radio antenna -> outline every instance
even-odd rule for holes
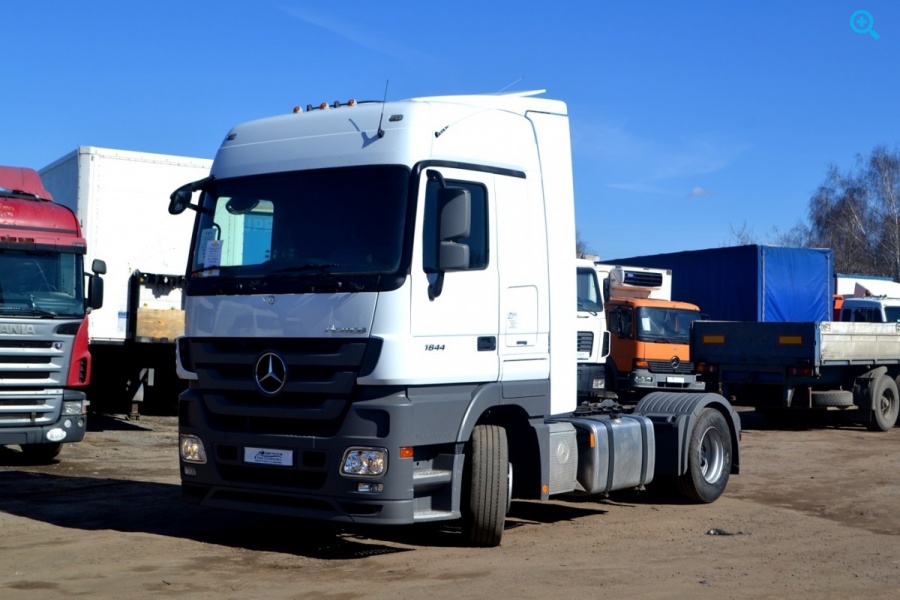
[[[384,130],[382,128],[384,110],[384,106],[385,106],[388,88],[389,80],[386,80],[386,83],[382,108],[377,132],[378,138],[383,138],[385,134]]]
[[[497,92],[495,93],[500,94],[507,90],[507,89],[520,82],[524,79],[524,76],[521,76]]]

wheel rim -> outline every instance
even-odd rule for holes
[[[725,446],[722,434],[717,428],[711,427],[704,432],[699,449],[699,460],[701,474],[706,482],[711,483],[718,481],[722,474],[724,468],[725,456]]]
[[[512,497],[513,487],[513,467],[511,461],[508,465],[507,500],[506,514],[508,514],[511,508]]]
[[[896,405],[895,399],[891,393],[887,390],[882,393],[879,403],[880,412],[884,419],[888,419],[892,417]]]

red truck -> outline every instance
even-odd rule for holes
[[[92,274],[85,275],[83,264],[86,246],[78,220],[71,210],[53,202],[36,171],[28,168],[0,167],[0,445],[18,445],[30,460],[49,461],[59,454],[62,444],[81,441],[85,435],[88,403],[83,388],[89,383],[91,360],[88,350],[88,312],[102,305],[104,260],[93,260]]]

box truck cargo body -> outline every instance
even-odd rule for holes
[[[104,307],[91,314],[89,330],[90,347],[94,360],[94,375],[88,393],[96,410],[136,413],[142,401],[147,408],[172,409],[184,384],[177,378],[174,365],[174,339],[183,332],[183,301],[184,265],[193,223],[191,217],[173,218],[164,211],[169,192],[187,179],[205,177],[209,171],[212,160],[83,146],[40,170],[44,183],[59,203],[69,207],[77,214],[87,241],[87,258],[108,257]]]
[[[607,262],[673,270],[672,298],[698,305],[705,316],[712,320],[773,322],[830,320],[832,316],[834,287],[832,250],[767,246],[763,245],[747,245],[622,258]]]

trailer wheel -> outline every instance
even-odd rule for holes
[[[871,405],[873,409],[872,419],[866,424],[868,429],[875,431],[888,431],[893,428],[897,421],[900,410],[900,397],[898,397],[898,388],[893,378],[882,374],[866,393],[871,394]]]
[[[853,406],[853,394],[851,391],[839,390],[830,390],[826,391],[812,391],[812,403],[813,407],[835,407],[844,408]]]
[[[684,497],[695,502],[710,503],[719,498],[727,486],[732,465],[732,449],[731,436],[728,425],[724,417],[717,409],[705,408],[700,414],[690,438],[688,453],[688,471],[676,479],[679,493]]]
[[[492,425],[479,425],[474,428],[466,456],[463,517],[463,530],[469,541],[478,546],[498,546],[501,540],[509,499],[510,474],[506,433],[503,427]]]
[[[30,462],[41,463],[46,463],[54,459],[60,454],[62,447],[62,443],[43,443],[41,444],[21,445],[20,447],[24,455]]]

